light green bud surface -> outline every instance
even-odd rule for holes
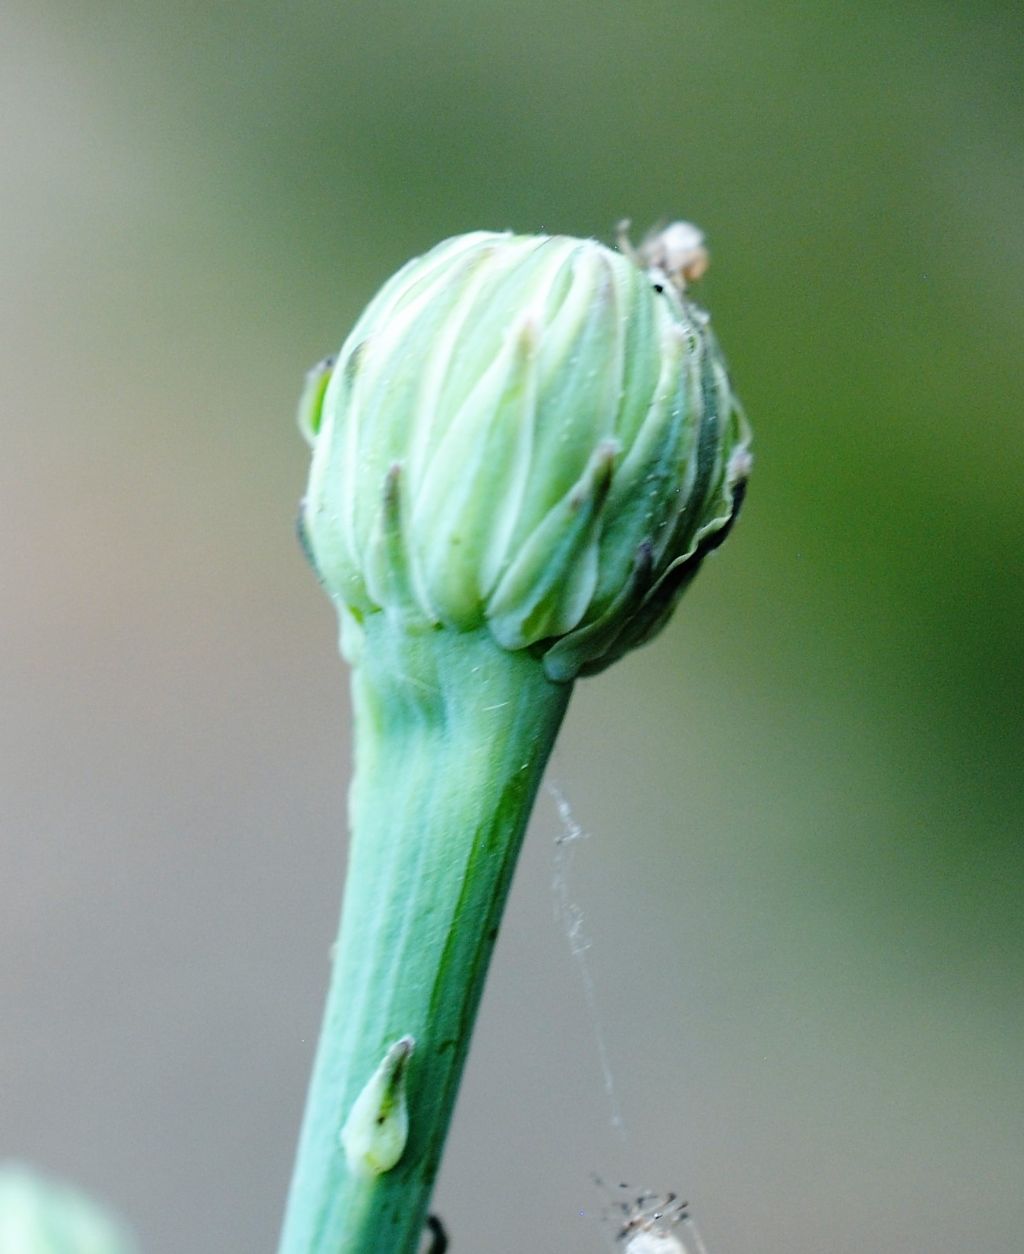
[[[380,610],[401,618],[411,630],[439,625],[467,632],[486,626],[503,648],[536,652],[554,681],[598,670],[658,631],[706,554],[723,539],[738,507],[749,464],[749,434],[706,315],[668,274],[590,240],[478,232],[450,239],[403,267],[370,303],[336,358],[310,373],[299,420],[315,451],[300,525],[309,556],[351,630]]]

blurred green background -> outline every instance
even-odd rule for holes
[[[1018,1253],[1024,1221],[1022,666],[1024,475],[1021,10],[1012,4],[638,0],[224,3],[11,1],[0,42],[4,429],[0,479],[3,876],[0,880],[0,1149],[75,1181],[127,1214],[150,1254],[272,1251],[318,1022],[342,871],[349,710],[331,610],[299,554],[291,528],[307,459],[292,418],[303,369],[334,347],[384,276],[438,239],[473,227],[610,236],[617,218],[691,217],[708,231],[714,266],[701,287],[756,432],[757,465],[743,519],[660,641],[579,688],[552,772],[591,839],[578,848],[570,890],[584,912],[597,1006],[628,1137],[613,1132],[582,983],[551,909],[557,806],[542,798],[510,905],[437,1197],[459,1252],[588,1254],[611,1242],[591,1174],[688,1195],[711,1254]]]

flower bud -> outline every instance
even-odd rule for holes
[[[534,650],[555,681],[598,670],[660,629],[703,559],[725,536],[739,505],[749,465],[749,434],[705,313],[689,300],[683,279],[657,263],[679,248],[626,256],[587,239],[479,233],[449,239],[401,269],[371,302],[335,359],[310,373],[299,419],[313,447],[312,468],[300,524],[306,549],[328,591],[351,622],[382,611],[399,617],[410,630],[439,626],[466,632],[487,626],[502,647]]]

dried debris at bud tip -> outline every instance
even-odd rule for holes
[[[703,277],[710,265],[710,255],[706,247],[704,234],[695,224],[680,220],[661,228],[653,228],[646,236],[638,248],[634,247],[629,238],[630,219],[624,219],[617,226],[617,241],[619,249],[637,265],[648,270],[655,271],[680,292],[685,292],[687,286]]]

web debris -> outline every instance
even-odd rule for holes
[[[709,1254],[689,1210],[689,1203],[679,1200],[677,1193],[657,1194],[645,1191],[633,1197],[611,1204],[604,1212],[604,1219],[615,1226],[615,1241],[624,1254]],[[595,1174],[594,1183],[607,1191],[603,1181]],[[622,1183],[617,1187],[621,1191],[628,1190],[630,1186]]]
[[[597,1008],[596,987],[587,957],[591,942],[584,929],[582,908],[573,898],[571,886],[572,870],[577,846],[590,835],[576,819],[569,801],[557,783],[549,779],[545,786],[555,803],[562,830],[555,838],[554,866],[552,883],[555,919],[564,931],[579,971],[603,1080],[611,1111],[610,1123],[626,1146],[630,1141],[619,1103],[604,1033]],[[615,1249],[624,1254],[709,1254],[687,1204],[678,1200],[678,1194],[642,1191],[627,1200],[609,1202],[603,1213],[604,1223],[613,1225]],[[593,1181],[610,1195],[602,1179],[594,1174]],[[618,1190],[629,1190],[629,1184],[619,1184]]]
[[[610,1105],[610,1124],[625,1142],[627,1134],[619,1103],[604,1033],[597,1008],[595,984],[587,957],[591,943],[584,930],[582,909],[572,896],[570,880],[577,845],[590,836],[577,821],[567,798],[556,783],[548,781],[545,787],[554,800],[563,831],[555,839],[554,866],[552,884],[555,918],[564,931],[579,971],[591,1027],[594,1035],[603,1084]]]

